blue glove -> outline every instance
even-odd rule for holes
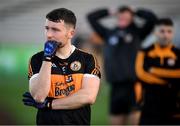
[[[52,109],[51,103],[52,105],[52,99],[45,99],[45,100],[43,103],[39,103],[35,101],[29,92],[25,92],[23,95],[23,100],[22,100],[24,104],[24,105],[31,106],[32,106],[38,109],[43,109],[47,108],[48,109]]]
[[[51,62],[54,55],[55,55],[57,48],[58,50],[59,44],[59,43],[55,41],[47,41],[44,46],[44,59],[42,60]]]

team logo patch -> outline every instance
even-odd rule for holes
[[[133,36],[131,34],[127,34],[127,36],[126,34],[124,38],[126,43],[131,43],[133,39]]]
[[[173,59],[168,59],[167,63],[168,63],[169,66],[174,66],[175,64],[175,60]]]
[[[118,37],[117,36],[113,36],[109,38],[109,44],[114,46],[115,45],[119,44],[118,43]]]
[[[81,63],[79,61],[75,61],[71,63],[70,66],[71,70],[76,71],[80,70],[81,68]]]

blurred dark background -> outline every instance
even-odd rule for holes
[[[31,56],[38,51],[42,50],[45,39],[44,38],[44,23],[46,14],[53,9],[62,7],[67,8],[73,11],[76,15],[78,20],[77,25],[76,35],[74,41],[76,45],[95,54],[99,61],[102,67],[101,68],[103,73],[101,44],[95,45],[91,42],[95,41],[99,41],[95,35],[87,22],[86,15],[91,11],[97,8],[101,8],[105,7],[110,8],[116,8],[122,5],[129,5],[135,8],[140,8],[138,7],[147,8],[152,10],[160,17],[171,17],[175,23],[176,35],[174,41],[177,46],[180,46],[180,21],[179,23],[180,15],[180,0],[1,0],[0,3],[0,71],[0,124],[35,124],[35,120],[36,110],[33,108],[24,106],[21,101],[23,92],[28,91],[28,78],[27,80],[28,61]],[[108,124],[108,108],[109,92],[108,94],[109,87],[105,80],[104,74],[102,74],[103,78],[101,82],[101,89],[99,95],[95,104],[92,108],[92,124]],[[113,18],[103,22],[109,27],[113,27],[114,20]],[[151,43],[151,39],[147,39],[143,44],[147,44]],[[113,23],[106,23],[111,22]]]

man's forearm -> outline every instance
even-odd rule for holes
[[[52,109],[76,109],[88,104],[93,104],[95,102],[95,98],[94,98],[90,95],[90,91],[88,94],[87,90],[84,90],[82,89],[77,92],[69,96],[64,98],[58,99],[53,100],[52,105]]]
[[[91,26],[99,36],[103,39],[107,38],[106,37],[106,35],[109,31],[109,28],[108,28],[102,24],[99,20],[109,15],[109,13],[107,9],[101,9],[103,10],[98,10],[89,14],[87,17],[88,20]]]
[[[88,14],[88,18],[90,21],[97,20],[98,20],[105,17],[109,15],[108,9],[99,9],[101,10],[97,10],[93,12]]]
[[[166,81],[158,77],[153,75],[154,74],[149,73],[149,71],[145,71],[144,66],[145,52],[141,51],[139,51],[137,55],[135,67],[136,74],[139,79],[144,82],[151,84],[165,84],[166,82]]]
[[[32,95],[34,99],[38,102],[43,102],[45,98],[46,98],[48,94],[50,89],[51,77],[51,62],[49,62],[43,61],[40,71],[37,77],[31,80],[30,83],[29,88]]]
[[[146,9],[139,9],[138,11],[137,9],[136,15],[141,18],[145,19],[147,21],[155,21],[157,18],[157,16],[155,15],[156,14],[151,11]]]

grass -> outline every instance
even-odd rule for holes
[[[105,124],[103,125],[108,124],[108,109],[109,93],[108,95],[109,90],[109,86],[104,82],[102,83],[101,84],[100,91],[96,100],[96,102],[92,107],[92,114],[91,119],[92,117],[91,124],[97,125],[100,124],[102,124],[100,125]]]
[[[13,76],[9,77],[5,76],[2,76],[3,79],[0,82],[0,96],[1,102],[0,104],[1,108],[0,113],[0,117],[3,116],[3,112],[5,115],[4,117],[7,117],[6,121],[3,122],[1,118],[0,123],[1,124],[24,124],[33,125],[35,124],[36,110],[35,108],[29,107],[24,106],[22,102],[22,94],[26,91],[28,90],[28,85],[27,78],[20,76]],[[108,124],[108,97],[109,99],[108,92],[109,88],[107,84],[104,81],[101,85],[100,91],[95,104],[92,107],[91,123],[95,125],[100,124]]]
[[[3,77],[3,82],[0,83],[0,89],[1,93],[0,97],[3,104],[1,104],[1,106],[4,105],[3,107],[5,112],[9,115],[9,120],[11,120],[14,122],[7,122],[7,124],[11,123],[12,124],[35,124],[35,121],[34,116],[36,112],[37,111],[33,108],[27,107],[23,105],[22,100],[22,95],[28,88],[28,84],[26,79],[24,78],[19,77],[15,77],[11,78]],[[1,112],[3,111],[2,109]]]

